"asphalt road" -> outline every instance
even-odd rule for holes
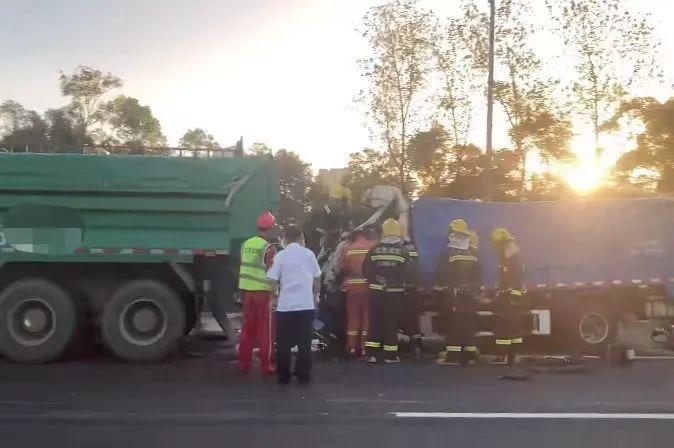
[[[316,364],[314,385],[306,387],[292,385],[285,390],[254,375],[245,378],[222,356],[214,353],[205,358],[177,359],[158,365],[127,365],[105,358],[82,359],[41,366],[22,366],[0,361],[0,447],[133,447],[268,446],[403,447],[520,447],[524,446],[567,447],[629,447],[672,446],[674,439],[674,364],[670,361],[642,361],[630,367],[613,368],[598,364],[588,373],[542,373],[525,382],[499,381],[506,367],[489,366],[466,369],[436,366],[428,362],[409,362],[395,366],[370,366],[357,362],[339,364],[327,362]]]

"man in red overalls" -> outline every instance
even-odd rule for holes
[[[369,320],[369,288],[363,274],[363,263],[370,249],[376,244],[367,238],[366,232],[360,230],[356,230],[350,235],[351,241],[344,250],[341,261],[341,272],[344,277],[344,289],[346,293],[347,325],[347,349],[350,356],[359,357],[364,355],[364,345],[367,335]]]
[[[243,296],[243,323],[238,352],[239,369],[244,373],[249,373],[252,362],[253,347],[258,346],[262,374],[266,376],[273,374],[275,370],[272,358],[272,348],[273,340],[271,302],[271,285],[266,276],[266,271],[272,266],[277,250],[269,242],[271,232],[276,226],[275,218],[269,211],[259,217],[257,225],[258,229],[258,235],[245,241],[241,249],[241,261],[239,279],[239,287]]]

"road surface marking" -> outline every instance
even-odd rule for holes
[[[464,419],[584,419],[597,420],[601,419],[612,420],[674,420],[674,413],[490,413],[472,412],[462,413],[440,412],[394,412],[393,414],[399,418],[409,418]]]

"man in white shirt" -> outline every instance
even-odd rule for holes
[[[314,313],[320,290],[321,271],[315,256],[311,251],[304,247],[302,234],[298,226],[287,226],[284,237],[286,248],[277,254],[267,276],[272,283],[272,298],[276,302],[277,354],[277,365],[278,383],[289,384],[290,378],[291,350],[295,345],[299,348],[294,374],[303,385],[311,381],[311,344]]]

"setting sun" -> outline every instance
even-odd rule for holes
[[[564,181],[568,186],[581,195],[586,195],[601,187],[608,181],[618,159],[626,152],[632,149],[633,142],[630,140],[629,131],[600,136],[600,145],[602,149],[599,156],[594,149],[594,138],[590,135],[577,135],[573,140],[572,145],[575,158],[572,162],[556,161],[549,168],[539,163],[532,171],[542,172],[547,170]]]

